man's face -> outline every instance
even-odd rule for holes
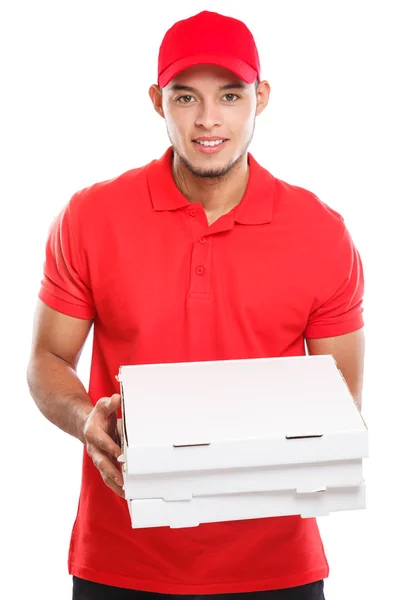
[[[211,65],[199,65],[188,69],[177,75],[162,91],[162,111],[165,118],[169,138],[175,152],[180,159],[193,174],[200,177],[220,177],[227,173],[245,153],[253,136],[256,115],[265,107],[262,96],[266,94],[265,86],[261,85],[261,97],[254,84],[248,84],[226,69]],[[199,138],[211,138],[224,141],[216,146],[204,146],[199,143]]]

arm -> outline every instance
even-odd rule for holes
[[[307,348],[310,355],[317,354],[325,354],[332,355],[336,361],[338,369],[340,370],[345,380],[359,410],[361,413],[364,363],[365,345],[365,337],[363,327],[359,330],[346,334],[333,337],[306,339]]]
[[[86,242],[87,228],[90,224],[82,211],[90,200],[88,189],[74,195],[52,222],[47,239],[43,277],[39,293],[39,301],[35,316],[31,354],[27,371],[27,378],[30,392],[38,407],[46,418],[63,430],[81,440],[107,486],[114,490],[119,496],[124,497],[122,489],[123,481],[117,461],[122,452],[115,440],[118,436],[117,412],[121,405],[120,394],[93,400],[87,393],[76,372],[78,361],[96,314],[96,308],[92,292]]]
[[[31,395],[43,415],[55,425],[84,443],[83,432],[83,423],[93,408],[93,405],[82,383],[76,373],[77,364],[85,341],[89,333],[92,321],[71,317],[54,310],[39,300],[35,314],[31,353],[27,371],[27,379]]]
[[[116,458],[121,455],[121,447],[114,441],[117,425],[117,411],[120,405],[120,396],[116,393],[111,398],[100,398],[94,406],[77,374],[76,369],[83,346],[92,325],[92,321],[68,316],[51,308],[39,299],[35,317],[31,353],[27,371],[27,379],[31,395],[43,415],[54,424],[86,445],[87,452],[102,475],[104,482],[120,496],[125,497],[122,489],[123,481]]]
[[[345,225],[342,216],[321,231],[325,238],[318,245],[322,258],[316,271],[314,299],[304,333],[305,340],[309,354],[325,354],[332,355],[345,380],[356,405],[361,413],[365,344],[363,310],[364,282],[363,266],[360,255]]]

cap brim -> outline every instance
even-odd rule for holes
[[[166,69],[159,75],[158,84],[162,89],[177,75],[186,69],[196,65],[205,64],[215,65],[223,67],[229,70],[244,81],[249,84],[253,83],[257,77],[257,71],[245,62],[238,59],[233,58],[229,56],[213,54],[204,54],[189,57],[185,57],[175,62]]]

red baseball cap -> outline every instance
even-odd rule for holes
[[[242,21],[213,12],[203,11],[196,15],[176,23],[166,32],[160,47],[158,61],[158,85],[163,88],[180,72],[194,65],[205,64],[219,65],[231,71],[247,83],[253,83],[257,77],[260,81],[260,65],[258,51],[252,33]]]

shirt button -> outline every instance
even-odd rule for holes
[[[195,217],[197,213],[195,209],[190,209],[189,211],[189,215],[193,217]]]
[[[196,269],[196,273],[199,275],[202,275],[204,272],[204,267],[200,266],[199,265]]]
[[[206,239],[205,237],[201,237],[199,240],[200,243],[202,244],[206,243]]]

